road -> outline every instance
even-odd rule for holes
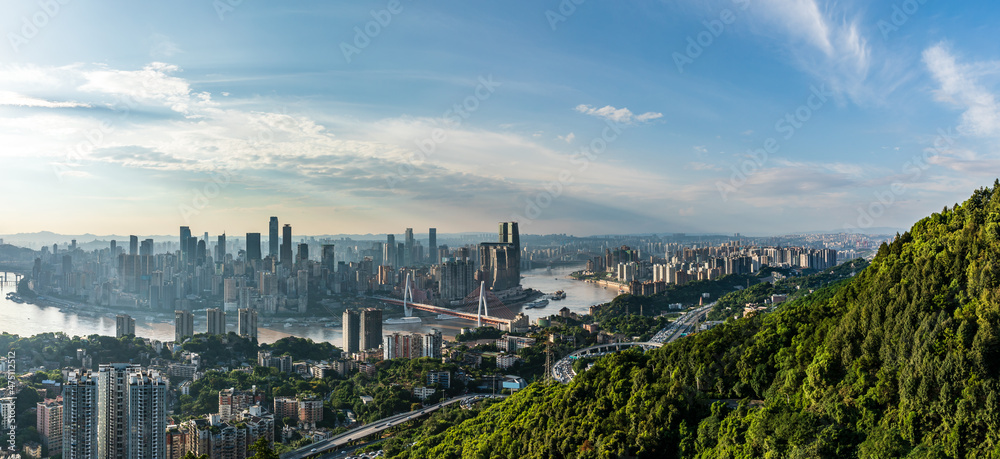
[[[714,305],[714,302],[690,311],[679,319],[673,322],[667,327],[659,331],[648,342],[655,343],[668,344],[678,339],[688,331],[688,329],[702,319]],[[567,383],[571,381],[576,374],[572,369],[574,358],[577,354],[575,352],[556,362],[552,369],[552,376],[558,381],[562,383]]]
[[[484,394],[469,394],[450,399],[421,409],[388,417],[356,428],[326,440],[316,442],[294,451],[281,455],[281,459],[300,459],[330,451],[357,440],[383,431],[401,423],[406,422],[437,410],[442,407],[463,401],[467,399],[483,395]]]

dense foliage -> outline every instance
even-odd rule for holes
[[[1000,257],[1000,181],[991,189],[979,189],[967,202],[921,220],[908,232],[882,247],[869,267],[852,277],[782,305],[773,312],[731,322],[646,354],[631,351],[606,357],[566,386],[536,384],[453,428],[420,440],[400,457],[700,457],[704,458],[815,457],[858,457],[967,458],[1000,457]]]

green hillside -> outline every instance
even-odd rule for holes
[[[607,357],[566,386],[536,384],[455,427],[421,440],[398,456],[451,458],[532,457],[620,458],[625,457],[779,458],[849,457],[977,458],[1000,457],[1000,401],[997,394],[1000,363],[1000,185],[976,191],[966,203],[925,218],[891,244],[883,245],[870,266],[855,276],[785,304],[772,313],[735,321],[646,354],[631,352]]]

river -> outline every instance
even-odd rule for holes
[[[63,311],[55,307],[47,307],[24,303],[18,304],[6,299],[6,292],[15,291],[15,286],[11,283],[0,283],[0,331],[25,336],[49,332],[63,332],[70,336],[83,336],[95,334],[115,336],[116,323],[113,312],[85,312]],[[556,314],[563,306],[582,315],[588,313],[589,306],[609,301],[617,295],[616,291],[569,278],[569,273],[583,268],[581,266],[529,270],[522,273],[522,286],[550,294],[558,290],[566,291],[567,299],[551,302],[544,308],[523,310],[533,323],[537,318]],[[260,343],[271,343],[286,336],[296,336],[333,343],[339,347],[342,341],[342,327],[325,327],[317,324],[285,326],[279,319],[274,319],[270,327],[259,326],[258,333]],[[154,313],[147,311],[124,311],[136,320],[136,336],[171,342],[174,338],[173,313]],[[426,332],[433,328],[440,330],[446,338],[451,339],[464,327],[473,326],[472,322],[461,320],[440,320],[425,318],[422,324],[409,324],[383,325],[384,332]],[[204,330],[205,324],[204,314],[195,314],[195,330]],[[236,331],[236,314],[230,313],[227,317],[227,330]],[[270,318],[260,317],[260,323],[269,322]],[[0,281],[4,273],[0,272]],[[12,272],[8,278],[13,279]]]

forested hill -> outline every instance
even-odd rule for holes
[[[421,440],[402,457],[570,457],[835,458],[971,458],[1000,457],[1000,341],[1000,182],[991,189],[980,189],[964,204],[927,217],[891,244],[883,245],[870,266],[855,277],[783,305],[775,312],[733,322],[646,354],[633,352],[607,357],[566,386],[536,384],[459,425]]]

